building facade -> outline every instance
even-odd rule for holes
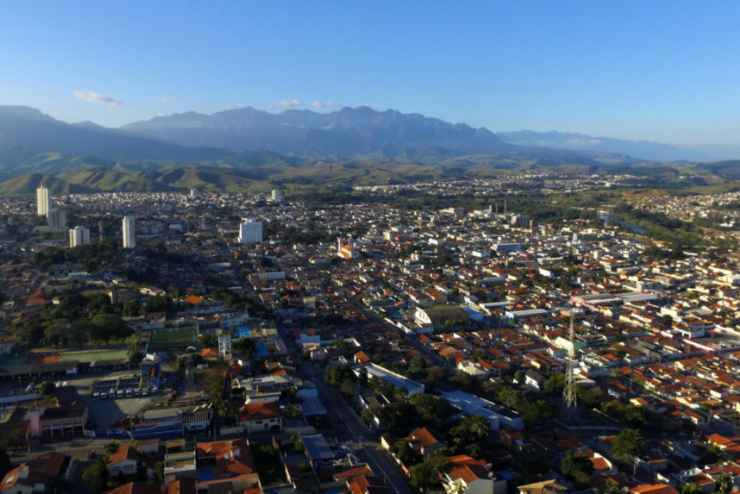
[[[88,245],[90,242],[90,232],[88,228],[81,226],[77,226],[74,228],[69,230],[69,247],[72,248],[78,247],[84,245]]]
[[[37,203],[37,216],[46,216],[50,209],[50,198],[48,189],[44,185],[40,185],[37,189],[36,193]]]
[[[262,223],[249,218],[243,218],[240,224],[238,240],[242,244],[246,244],[259,243],[263,241],[263,227]]]
[[[136,247],[135,217],[128,215],[123,217],[122,224],[122,230],[123,248],[132,249]]]

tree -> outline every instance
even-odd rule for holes
[[[589,459],[582,456],[578,456],[572,451],[568,451],[562,461],[560,466],[561,472],[575,482],[579,486],[584,487],[589,485],[593,471],[593,464]]]
[[[127,354],[130,364],[139,364],[143,358],[143,355],[140,350],[141,345],[139,333],[135,333],[126,339],[128,346]]]
[[[697,485],[693,483],[686,483],[681,486],[680,491],[681,494],[698,494],[702,492],[702,489]]]
[[[54,382],[49,381],[45,381],[38,385],[38,390],[42,395],[49,396],[53,394],[56,388]]]
[[[104,448],[107,454],[111,455],[115,453],[119,448],[119,443],[115,442],[111,442],[106,444]]]
[[[456,450],[462,452],[466,452],[472,455],[478,454],[480,449],[480,442],[487,438],[490,432],[490,425],[484,418],[476,416],[469,416],[462,420],[450,430],[450,435],[451,441]]]
[[[402,463],[406,466],[418,464],[422,459],[420,455],[410,445],[406,439],[401,439],[392,445],[392,451]]]
[[[546,394],[552,394],[550,395],[562,393],[564,386],[564,375],[560,373],[556,373],[551,375],[545,380],[543,388]]]
[[[119,316],[114,314],[98,313],[90,320],[92,333],[91,335],[93,340],[102,341],[108,341],[112,339],[118,339],[125,338],[131,335],[132,331],[125,322]]]
[[[354,395],[355,387],[355,383],[353,379],[348,378],[344,378],[340,384],[340,392],[347,397],[351,397]]]
[[[439,485],[439,475],[445,463],[444,457],[432,457],[416,465],[411,468],[411,485],[421,492],[426,493],[431,488]]]
[[[99,493],[102,492],[108,479],[108,472],[103,458],[98,458],[96,461],[85,469],[82,474],[82,480],[91,491],[95,493]]]
[[[732,477],[728,474],[722,474],[716,484],[716,492],[719,494],[730,494],[733,489],[733,481]]]
[[[613,445],[614,454],[623,461],[628,462],[635,456],[641,452],[643,447],[643,438],[639,431],[632,429],[626,429],[616,435]]]
[[[392,403],[380,409],[378,415],[381,424],[387,431],[396,436],[405,436],[413,429],[420,425],[420,421],[415,408],[408,401],[403,400]]]
[[[204,380],[206,393],[213,404],[216,411],[221,415],[226,414],[227,410],[224,394],[226,389],[227,375],[227,368],[223,365],[210,368],[206,371]]]
[[[420,417],[422,423],[426,424],[436,429],[442,429],[447,421],[456,414],[456,410],[445,400],[433,395],[427,394],[418,394],[411,397],[409,401],[415,407],[417,415]]]

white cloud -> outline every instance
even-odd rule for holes
[[[87,90],[75,90],[74,95],[78,100],[89,102],[104,104],[113,107],[119,107],[123,105],[122,101],[112,97],[99,94],[93,91]]]
[[[277,102],[272,105],[274,108],[286,110],[287,109],[292,109],[299,108],[305,106],[302,100],[295,98],[289,98]]]
[[[329,101],[327,101],[313,100],[310,105],[312,109],[319,110],[325,110],[329,109],[336,108],[336,103]]]

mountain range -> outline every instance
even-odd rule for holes
[[[571,133],[522,131],[495,133],[485,128],[475,128],[462,123],[455,124],[413,113],[403,113],[393,110],[377,111],[365,106],[323,113],[306,110],[288,110],[281,113],[272,113],[247,107],[207,114],[192,112],[175,114],[132,123],[116,129],[103,127],[91,122],[71,124],[57,120],[33,108],[18,106],[0,106],[0,166],[20,165],[34,155],[49,152],[84,156],[113,161],[184,161],[192,163],[239,159],[239,153],[267,152],[270,160],[279,158],[273,154],[309,159],[341,159],[362,158],[414,160],[428,162],[468,155],[534,154],[540,157],[549,154],[561,157],[569,151],[571,158],[628,157],[638,160],[708,160],[716,157],[705,151],[646,141],[631,141]]]
[[[597,137],[585,134],[560,132],[556,131],[542,132],[527,130],[510,132],[500,132],[496,134],[505,142],[520,146],[556,149],[565,149],[590,153],[609,153],[625,155],[655,161],[705,161],[727,157],[728,148],[723,151],[713,148],[686,148],[650,141],[617,139],[605,137]]]
[[[258,110],[251,107],[228,110],[208,115],[192,112],[171,115],[126,125],[122,129],[140,137],[155,138],[176,144],[223,148],[238,152],[246,150],[262,149],[280,153],[315,158],[347,158],[360,156],[393,157],[422,157],[426,155],[475,154],[516,151],[517,147],[504,142],[492,132],[484,128],[474,128],[464,124],[453,124],[418,114],[404,114],[394,110],[378,111],[364,107],[346,108],[330,113],[319,113],[306,110],[288,110],[278,114]]]
[[[390,183],[442,177],[482,176],[520,170],[542,170],[555,168],[593,172],[606,168],[665,174],[667,167],[658,160],[702,160],[701,152],[658,143],[594,137],[583,134],[523,131],[495,133],[490,130],[392,110],[377,111],[367,107],[345,108],[328,114],[296,109],[274,114],[249,107],[208,114],[192,112],[163,116],[111,129],[89,122],[70,124],[55,119],[35,109],[21,106],[0,106],[0,193],[26,193],[43,180],[59,191],[126,190],[169,190],[195,186],[218,190],[266,188],[273,182],[319,186],[323,184]],[[738,161],[716,165],[711,173],[722,177],[736,174]]]

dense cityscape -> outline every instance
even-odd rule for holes
[[[733,217],[738,193],[695,195],[689,200],[653,189],[640,190],[639,177],[542,174],[473,181],[436,181],[405,186],[357,187],[347,200],[290,196],[277,188],[265,194],[190,192],[53,194],[41,184],[34,204],[29,197],[1,198],[0,423],[5,473],[0,492],[178,492],[349,492],[544,493],[584,491],[653,494],[675,492],[730,492],[740,481],[738,369],[740,365],[740,282]],[[693,217],[714,218],[717,207],[725,213],[711,231],[693,228]]]

